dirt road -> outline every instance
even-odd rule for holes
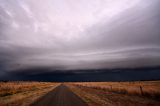
[[[62,84],[47,94],[31,105],[32,106],[87,106],[87,105],[81,98],[76,95],[67,87],[63,84]]]

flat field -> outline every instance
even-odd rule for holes
[[[160,81],[137,81],[135,82],[82,82],[72,83],[68,83],[68,87],[78,95],[91,106],[160,106]]]
[[[67,82],[63,83],[41,82],[32,82],[16,81],[12,81],[10,82],[0,82],[0,106],[30,106],[28,105],[35,106],[160,106],[160,81],[147,81],[125,82]]]
[[[12,81],[10,82],[0,82],[0,106],[27,106],[31,104],[31,103],[35,101],[40,97],[44,95],[48,92],[55,88],[55,87],[59,85],[58,83],[41,82],[32,82],[28,81],[30,82],[18,81]]]

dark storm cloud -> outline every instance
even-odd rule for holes
[[[122,0],[116,1],[108,0],[104,1],[100,0],[89,1],[81,0],[77,2],[73,0],[66,1],[52,0],[40,1],[38,2],[34,0],[18,0],[14,1],[8,0],[1,0],[0,3],[0,70],[0,76],[10,73],[24,72],[26,75],[31,74],[37,74],[46,72],[75,70],[88,69],[123,68],[156,66],[160,66],[160,19],[160,0],[136,0],[132,1],[128,0]]]

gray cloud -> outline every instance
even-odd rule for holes
[[[67,1],[63,0],[48,0],[44,1],[28,0],[18,0],[14,1],[8,0],[1,0],[0,3],[0,61],[1,75],[7,72],[13,72],[19,70],[23,70],[31,68],[48,68],[52,70],[72,70],[87,69],[122,68],[135,67],[156,66],[160,65],[160,27],[160,0],[135,0],[134,1],[126,0],[115,1],[109,0],[97,0],[93,1],[91,0],[87,1],[83,0],[77,1],[71,0]]]

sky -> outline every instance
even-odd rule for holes
[[[19,72],[31,75],[37,75],[43,73],[58,71],[61,72],[66,72],[71,70],[75,73],[82,72],[77,70],[91,70],[123,68],[148,67],[160,66],[160,0],[88,0],[37,0],[0,0],[0,76],[1,78],[10,74]]]

